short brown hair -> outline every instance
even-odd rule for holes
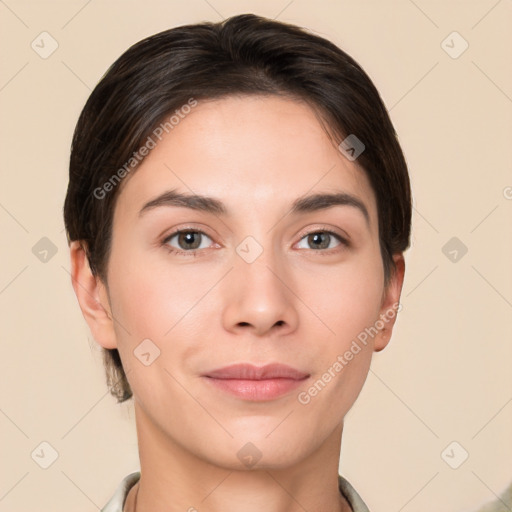
[[[341,140],[353,134],[365,145],[356,161],[367,174],[377,200],[380,244],[386,285],[394,269],[393,254],[403,252],[409,245],[412,204],[407,166],[391,120],[375,86],[357,62],[334,44],[297,26],[268,19],[251,14],[241,14],[217,23],[206,22],[176,27],[151,36],[133,45],[114,62],[92,92],[81,113],[74,132],[70,159],[68,187],[64,205],[64,218],[68,241],[80,240],[93,273],[107,284],[107,267],[111,242],[113,213],[121,187],[115,187],[99,200],[95,192],[126,164],[164,117],[191,100],[212,99],[241,94],[281,95],[305,101],[321,114],[333,134]],[[103,349],[108,388],[120,403],[133,396],[117,349]]]

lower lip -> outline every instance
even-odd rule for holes
[[[221,379],[217,378],[205,377],[210,383],[220,389],[245,400],[262,401],[274,399],[284,395],[295,389],[303,383],[308,377],[300,380],[281,378],[257,380]]]

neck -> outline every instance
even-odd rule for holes
[[[125,503],[124,512],[195,512],[206,509],[211,512],[259,512],[263,510],[270,512],[317,512],[351,512],[351,507],[338,490],[338,469],[343,425],[341,424],[326,441],[309,455],[290,465],[271,463],[265,465],[257,464],[255,468],[240,469],[240,464],[218,464],[186,449],[154,425],[135,401],[137,430],[141,468],[141,479],[131,488]]]
[[[132,487],[129,491],[124,504],[122,512],[137,512],[137,502],[139,486],[139,482],[138,482],[132,486]]]

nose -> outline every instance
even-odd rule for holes
[[[297,303],[298,299],[293,292],[293,278],[284,261],[280,260],[270,249],[265,249],[255,261],[249,263],[237,254],[234,255],[234,267],[226,277],[223,290],[224,301],[222,318],[225,330],[238,334],[249,331],[255,336],[282,335],[292,332],[297,328],[298,320]]]

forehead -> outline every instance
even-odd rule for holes
[[[115,214],[133,217],[148,200],[167,190],[176,189],[188,193],[217,197],[241,214],[252,211],[258,207],[266,209],[291,204],[297,197],[320,191],[339,191],[359,197],[367,207],[371,224],[376,224],[377,216],[375,198],[365,171],[355,162],[351,162],[338,150],[313,109],[303,102],[275,96],[238,96],[200,102],[161,138],[136,170],[124,180],[117,203]]]

